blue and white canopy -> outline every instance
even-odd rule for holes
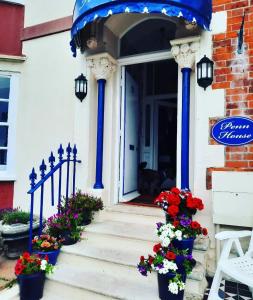
[[[197,24],[205,29],[209,29],[212,11],[212,0],[150,0],[148,1],[128,0],[76,0],[73,17],[73,23],[71,31],[71,47],[74,57],[76,54],[76,50],[75,37],[87,24],[92,22],[98,18],[105,17],[109,17],[110,15],[124,13],[159,13],[170,16],[182,17],[190,22],[196,22]]]

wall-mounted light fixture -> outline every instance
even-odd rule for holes
[[[82,74],[75,79],[75,94],[78,99],[82,102],[85,98],[87,94],[87,81],[86,77]]]
[[[204,55],[204,56],[197,64],[197,79],[198,85],[202,87],[206,90],[207,87],[212,84],[213,80],[213,65],[214,65],[213,61]]]

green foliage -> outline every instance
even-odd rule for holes
[[[3,224],[11,225],[14,224],[19,224],[17,223],[23,224],[27,224],[29,221],[30,217],[30,213],[17,210],[13,210],[15,211],[10,211],[5,213],[3,216],[2,221],[3,219]]]
[[[92,220],[94,217],[94,213],[98,211],[103,209],[103,203],[101,198],[98,198],[88,194],[84,193],[82,193],[79,189],[75,195],[68,199],[68,203],[65,198],[64,200],[61,207],[61,212],[69,210],[73,213],[79,214],[78,215],[78,225],[82,224],[82,221],[87,220]]]

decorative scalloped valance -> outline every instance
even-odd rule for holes
[[[73,17],[73,23],[71,31],[71,41],[70,43],[73,54],[76,55],[76,44],[75,39],[79,31],[81,31],[87,24],[92,22],[98,18],[104,18],[114,14],[129,13],[136,13],[140,14],[145,13],[158,13],[175,17],[182,17],[190,22],[195,22],[204,29],[208,30],[210,24],[212,12],[212,0],[152,0],[148,1],[126,0],[76,0]]]

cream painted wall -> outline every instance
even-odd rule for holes
[[[23,66],[21,81],[22,90],[21,90],[17,120],[17,167],[16,174],[17,180],[15,184],[14,199],[14,205],[27,209],[29,206],[27,191],[29,187],[28,175],[31,171],[32,167],[36,167],[37,172],[40,163],[43,158],[47,161],[51,150],[57,150],[61,142],[65,147],[68,142],[74,143],[75,136],[75,114],[79,104],[77,99],[74,94],[74,80],[80,72],[82,66],[79,58],[74,59],[68,46],[69,32],[63,33],[29,41],[24,42],[23,54],[27,55],[27,60]],[[49,205],[44,211],[49,212]],[[85,131],[82,137],[85,138]]]
[[[26,0],[25,5],[25,27],[34,25],[42,23],[56,19],[72,15],[74,7],[75,1],[76,0]]]

